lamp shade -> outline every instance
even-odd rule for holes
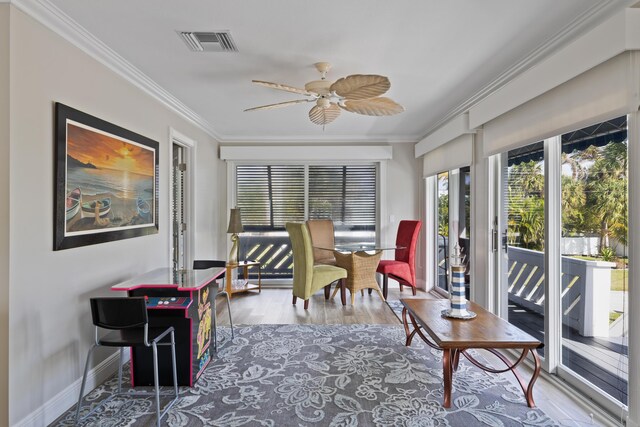
[[[244,231],[242,223],[241,214],[241,208],[232,208],[230,211],[230,215],[228,228],[227,233],[232,233],[234,234],[241,233]]]

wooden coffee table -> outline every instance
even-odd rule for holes
[[[534,408],[533,387],[540,373],[540,361],[535,349],[544,346],[541,342],[504,320],[472,302],[468,302],[468,309],[476,313],[476,317],[470,320],[454,319],[442,316],[441,312],[450,306],[448,300],[426,299],[400,299],[404,306],[402,314],[406,337],[406,346],[410,346],[413,338],[417,334],[431,347],[443,351],[444,407],[448,409],[451,405],[451,399],[453,372],[457,369],[460,355],[464,355],[473,365],[487,372],[500,373],[510,371],[514,374],[522,389],[529,407]],[[485,365],[469,354],[468,349],[483,349],[493,354],[505,364],[507,368],[499,369]],[[515,368],[525,359],[530,352],[535,362],[533,375],[527,385]],[[522,351],[515,363],[511,361],[497,349],[515,349]]]

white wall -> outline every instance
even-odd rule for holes
[[[386,218],[382,218],[383,227],[381,231],[384,241],[388,244],[394,244],[398,227],[399,221],[405,219],[421,219],[420,193],[423,187],[422,182],[422,161],[415,158],[413,144],[403,144],[399,143],[393,145],[393,159],[387,162],[386,193],[386,200],[380,200],[386,212]],[[418,282],[424,285],[424,274],[423,270],[424,264],[422,253],[422,239],[420,237],[416,265],[416,273]],[[382,253],[385,259],[393,259],[393,251],[386,251]],[[420,234],[424,235],[424,223]],[[389,221],[393,216],[394,222]]]
[[[9,360],[9,236],[9,204],[1,202],[9,199],[9,72],[9,4],[0,4],[0,220],[0,352],[0,426],[8,426],[8,392]]]
[[[224,255],[225,235],[218,205],[225,202],[223,163],[217,159],[217,143],[210,137],[146,94],[38,23],[14,7],[10,6],[11,89],[10,104],[10,252],[10,278],[9,353],[11,369],[9,375],[9,420],[12,425],[30,416],[41,424],[57,414],[43,413],[43,407],[64,393],[81,377],[83,364],[92,336],[88,299],[97,295],[109,295],[109,287],[122,280],[156,267],[168,265],[169,244],[168,221],[169,161],[167,157],[169,126],[197,141],[196,200],[196,256]],[[58,101],[160,142],[160,230],[160,234],[53,252],[54,124],[53,104]],[[112,352],[99,351],[94,361],[95,366]],[[0,229],[0,256],[4,251],[3,229]],[[0,176],[0,196],[4,195],[5,177]],[[2,354],[0,349],[0,379],[2,379]],[[42,416],[33,418],[32,413],[39,411]],[[7,292],[1,289],[0,302]],[[0,67],[0,92],[3,73]],[[0,115],[0,120],[6,119],[7,113]],[[3,32],[8,27],[0,24]]]

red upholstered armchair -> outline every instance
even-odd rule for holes
[[[396,246],[405,248],[395,250],[395,260],[381,260],[376,271],[383,275],[383,295],[386,300],[388,291],[388,278],[390,277],[399,282],[401,292],[403,289],[403,285],[411,286],[413,295],[416,295],[415,260],[417,242],[422,223],[420,220],[402,220],[399,224],[396,241]]]

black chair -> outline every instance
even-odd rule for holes
[[[215,296],[214,296],[212,305],[213,309],[212,322],[213,320],[213,333],[214,351],[217,351],[217,332],[216,311],[215,298],[221,295],[225,295],[228,310],[232,340],[234,337],[233,324],[230,303],[230,299],[228,293],[222,288],[220,288]],[[193,265],[193,269],[195,270],[199,269],[222,268],[226,267],[226,262],[219,260],[194,260]],[[218,277],[219,279],[224,278],[224,274]]]
[[[174,327],[158,328],[149,327],[145,297],[120,297],[116,298],[90,298],[93,323],[95,327],[95,341],[88,353],[76,413],[76,424],[81,420],[79,416],[82,404],[91,354],[99,346],[120,347],[120,356],[118,374],[118,391],[85,414],[82,419],[84,419],[95,411],[100,406],[118,395],[135,396],[156,396],[156,404],[157,426],[160,426],[161,419],[178,399],[178,389],[176,363]],[[125,347],[134,347],[136,346],[152,347],[153,353],[155,393],[143,392],[122,392],[122,367]],[[159,383],[157,346],[166,345],[171,345],[174,394],[160,393]],[[160,395],[174,397],[161,412],[160,407]],[[100,328],[110,330],[106,335],[99,337],[98,332]],[[168,334],[171,342],[161,342]]]

